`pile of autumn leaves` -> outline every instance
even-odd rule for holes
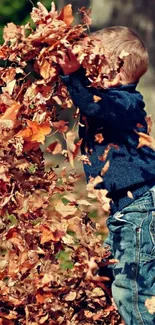
[[[82,8],[80,13],[83,17],[83,24],[72,26],[73,18],[71,5],[65,6],[59,14],[56,10],[53,2],[50,13],[38,2],[38,8],[33,8],[31,17],[36,27],[34,32],[29,23],[25,26],[17,26],[10,22],[4,29],[4,43],[0,50],[0,60],[5,61],[5,66],[0,68],[0,176],[0,325],[28,325],[48,324],[52,325],[99,324],[120,324],[119,317],[111,303],[109,290],[105,286],[107,278],[96,276],[102,257],[106,255],[101,246],[101,237],[96,235],[98,226],[88,219],[87,215],[95,205],[94,200],[93,180],[89,187],[90,197],[87,201],[76,196],[75,187],[81,176],[72,169],[69,173],[65,165],[57,175],[56,169],[48,168],[41,147],[45,142],[45,137],[54,134],[62,134],[66,142],[66,150],[57,139],[45,149],[51,156],[60,155],[73,166],[75,157],[89,164],[87,157],[81,156],[78,151],[80,145],[74,130],[68,130],[68,123],[59,118],[57,109],[58,105],[63,109],[72,107],[72,102],[65,87],[59,77],[60,70],[58,60],[67,48],[71,47],[81,63],[86,68],[87,74],[94,85],[99,86],[106,67],[104,63],[104,71],[101,70],[103,51],[99,44],[87,39],[85,52],[80,42],[85,38],[85,30],[90,21],[89,12]],[[100,210],[104,203],[99,201]],[[99,71],[95,70],[97,61]],[[99,55],[95,54],[94,48],[98,51]]]

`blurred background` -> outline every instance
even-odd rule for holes
[[[78,8],[84,6],[92,8],[92,17],[93,23],[91,27],[92,31],[100,29],[108,26],[119,25],[127,26],[135,30],[143,39],[148,49],[150,57],[150,67],[148,72],[142,79],[138,87],[144,97],[148,113],[152,115],[153,120],[155,120],[155,94],[154,90],[155,78],[155,62],[154,58],[155,54],[155,21],[154,17],[155,7],[155,0],[91,0],[55,0],[56,5],[59,10],[65,5],[71,3],[73,7],[73,11],[75,15],[75,22],[78,22]],[[3,43],[2,33],[4,25],[11,21],[17,24],[24,24],[31,19],[29,15],[33,5],[36,5],[37,0],[0,0],[0,43]],[[47,9],[50,9],[51,4],[51,0],[42,0],[41,2],[45,5]],[[155,133],[155,125],[153,128],[153,133]]]

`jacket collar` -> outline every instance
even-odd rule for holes
[[[137,83],[133,83],[131,84],[123,85],[116,87],[108,88],[108,90],[119,90],[134,91],[136,89],[137,85]]]

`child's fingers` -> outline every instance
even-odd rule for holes
[[[72,49],[67,49],[68,55],[71,61],[73,60],[77,60],[76,56],[74,54],[71,50]]]
[[[66,55],[64,55],[66,54],[62,55],[62,59],[60,58],[59,57],[57,61],[58,63],[59,64],[62,66],[68,65],[70,62],[70,61]]]

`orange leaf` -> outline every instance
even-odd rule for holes
[[[67,24],[65,25],[71,25],[74,19],[72,12],[72,6],[73,5],[69,4],[65,6],[60,13],[58,17],[58,19],[63,21]]]
[[[19,131],[16,136],[18,137],[22,137],[25,140],[31,142],[38,142],[44,144],[45,140],[45,136],[51,132],[51,128],[49,122],[45,122],[40,124],[34,121],[27,120],[27,123],[28,127],[23,130]]]
[[[101,176],[104,176],[105,174],[108,170],[110,166],[110,161],[107,161],[103,168],[102,168],[101,172]]]
[[[100,161],[105,161],[106,160],[110,150],[112,149],[110,148],[116,148],[114,149],[119,150],[119,146],[114,144],[110,143],[105,149],[103,153],[99,158]]]
[[[1,116],[1,120],[10,120],[15,121],[18,113],[21,107],[21,104],[17,102],[13,103],[10,107],[9,106],[3,115]]]
[[[103,137],[102,133],[99,133],[95,135],[95,141],[99,143],[102,143],[104,141],[104,137]]]
[[[46,225],[42,225],[40,226],[41,238],[41,244],[43,244],[50,241],[58,242],[59,240],[66,234],[62,231],[57,230],[53,231]]]
[[[136,132],[139,136],[139,143],[137,147],[138,149],[144,146],[147,146],[154,150],[155,150],[155,139],[149,135],[141,132]]]
[[[52,296],[51,292],[47,292],[39,293],[39,291],[36,295],[36,299],[38,304],[44,304],[46,300],[52,297]]]
[[[94,102],[97,102],[101,100],[102,98],[98,96],[95,95],[93,96]]]

